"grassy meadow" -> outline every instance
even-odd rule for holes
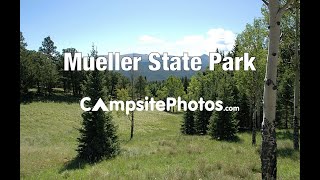
[[[241,141],[235,142],[226,142],[213,140],[208,136],[192,136],[182,135],[179,130],[182,119],[182,113],[175,114],[164,112],[151,111],[135,113],[135,131],[133,140],[129,141],[130,131],[130,120],[126,117],[113,114],[113,119],[118,127],[118,133],[121,145],[121,153],[117,157],[94,164],[86,164],[75,160],[77,143],[78,131],[82,121],[81,115],[82,111],[78,103],[71,102],[48,101],[50,102],[33,102],[20,105],[20,179],[201,179],[261,179],[259,150],[262,138],[258,132],[256,147],[251,146],[251,133],[237,133]],[[300,153],[293,151],[291,131],[277,130],[278,143],[278,179],[299,179],[300,169]]]

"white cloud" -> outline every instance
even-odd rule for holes
[[[166,41],[157,37],[152,36],[148,35],[144,35],[139,38],[138,45],[134,48],[134,52],[143,53],[149,54],[151,52],[155,52],[155,51],[160,53],[167,52],[171,55],[182,55],[183,52],[188,52],[190,56],[199,56],[203,54],[207,54],[210,52],[215,52],[217,48],[224,51],[230,51],[233,47],[236,36],[232,31],[219,28],[217,29],[210,29],[206,34],[194,35],[189,35],[175,41]]]

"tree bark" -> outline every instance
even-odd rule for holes
[[[289,108],[288,110],[288,106],[286,103],[285,110],[285,129],[288,129],[288,114]]]
[[[298,45],[299,37],[298,39],[299,17],[299,12],[298,6],[296,6],[295,11],[296,11],[295,14],[296,15],[295,20],[295,67],[295,79],[294,98],[294,117],[293,121],[294,131],[293,136],[294,140],[293,145],[294,143],[294,148],[295,150],[299,150],[299,129],[300,111],[299,113],[300,108],[299,104],[300,86],[300,75],[299,60],[298,49]]]
[[[280,37],[280,21],[282,14],[286,9],[291,2],[290,0],[280,9],[280,0],[269,0],[268,4],[269,14],[269,33],[268,56],[266,70],[264,89],[263,100],[263,111],[262,134],[262,144],[261,157],[262,175],[262,179],[272,180],[277,178],[277,151],[276,134],[275,125],[276,103],[276,96],[277,88],[276,83],[277,71],[278,57]]]
[[[130,137],[130,141],[133,137],[134,129],[134,111],[132,111],[131,114],[131,128]]]
[[[133,101],[135,100],[134,93],[134,73],[132,69],[131,72],[131,97]],[[131,124],[130,137],[130,141],[133,137],[134,131],[134,111],[132,111],[131,114]]]
[[[257,107],[255,107],[253,111],[252,126],[252,145],[255,146],[256,144],[256,123],[257,125],[256,121]]]
[[[261,104],[261,99],[260,92],[258,96],[257,107],[257,119],[258,125],[257,129],[261,129],[261,118],[260,114],[261,112],[260,108]]]
[[[287,0],[286,4],[280,9],[280,0],[269,0],[268,4],[269,14],[269,34],[268,55],[264,88],[263,101],[263,111],[262,134],[262,144],[261,157],[262,175],[262,179],[277,179],[277,148],[276,137],[275,124],[276,102],[276,92],[277,88],[276,84],[277,70],[278,57],[280,37],[280,20],[282,15],[288,7],[292,2],[292,0]]]
[[[66,93],[67,90],[65,89],[67,89],[66,82],[64,79],[63,84],[64,93]]]
[[[253,126],[252,125],[252,121],[249,120],[253,118],[252,116],[254,112],[254,108],[253,103],[250,102],[249,112],[249,116],[247,122],[246,120],[247,128],[250,130],[254,129],[252,128]]]
[[[40,84],[38,80],[37,82],[37,93],[40,94],[41,92]]]

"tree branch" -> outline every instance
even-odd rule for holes
[[[279,9],[279,13],[282,14],[283,13],[288,9],[289,5],[291,5],[293,1],[294,0],[287,0],[286,4],[281,8]]]
[[[269,3],[265,0],[262,0],[264,4],[268,7]]]

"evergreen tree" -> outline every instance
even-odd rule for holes
[[[211,116],[210,119],[208,127],[208,133],[212,138],[220,140],[235,140],[237,131],[238,131],[238,122],[235,118],[235,113],[230,111],[226,111],[222,110],[223,111],[214,111]],[[221,79],[221,86],[219,90],[218,95],[219,99],[226,105],[233,105],[234,98],[235,92],[233,92],[235,88],[229,73],[225,72],[224,73],[224,78]]]
[[[200,109],[197,109],[194,114],[195,123],[195,127],[197,134],[204,135],[202,134],[207,134],[209,122],[212,112],[213,111],[208,111],[204,108],[201,112]],[[206,86],[208,86],[209,82],[208,82],[211,77],[207,77],[210,75],[208,74],[204,76],[203,77],[200,81],[199,92],[199,96],[197,99],[202,97],[204,100],[205,101],[209,99],[215,99],[212,95],[210,91]]]
[[[283,72],[281,77],[278,78],[277,102],[276,121],[276,127],[279,128],[283,128],[288,129],[289,127],[289,120],[292,119],[293,112],[293,108],[294,88],[293,90],[294,77],[293,70],[288,68],[288,69]]]
[[[139,75],[136,79],[136,82],[134,86],[135,86],[135,90],[137,95],[137,98],[142,99],[143,99],[146,94],[146,88],[147,82],[146,77],[144,77],[140,75],[140,77]]]
[[[195,129],[197,134],[203,135],[207,134],[208,126],[210,117],[212,113],[211,111],[207,111],[205,108],[201,111],[200,112],[199,107],[194,113]],[[199,98],[201,97],[205,99],[206,91],[205,93],[204,86],[204,80],[201,80],[199,90]]]
[[[45,57],[44,56],[43,62],[44,66],[42,68],[43,72],[42,76],[43,74],[42,80],[43,78],[43,84],[45,88],[46,86],[46,90],[48,93],[48,95],[52,95],[53,89],[58,81],[59,74],[58,73],[57,69],[56,64],[55,64],[49,59]]]
[[[27,46],[27,42],[26,44],[25,39],[22,32],[20,30],[20,51],[23,50],[25,50]]]
[[[37,72],[38,70],[37,76],[42,76],[37,78],[38,93],[42,92],[41,91],[41,86],[46,88],[46,92],[47,91],[49,95],[51,95],[53,91],[52,89],[56,84],[59,78],[58,73],[57,65],[60,61],[55,61],[59,59],[59,55],[57,51],[56,52],[57,47],[53,45],[55,44],[54,43],[51,39],[49,35],[48,37],[44,38],[44,40],[41,47],[39,47],[39,58],[36,63],[37,63]]]
[[[213,115],[210,117],[209,131],[209,135],[213,138],[219,140],[233,140],[236,138],[237,128],[236,121],[234,117],[234,113],[233,112],[223,111],[215,111],[211,114]],[[225,102],[225,99],[223,99],[223,102]]]
[[[41,52],[48,56],[49,56],[50,59],[54,60],[54,56],[56,55],[57,51],[56,52],[57,47],[55,46],[53,41],[51,40],[50,36],[47,36],[42,43],[42,45],[43,46],[39,47],[39,52]]]
[[[22,99],[25,97],[22,97],[28,94],[29,87],[30,88],[32,88],[36,74],[35,76],[35,64],[33,60],[34,57],[37,52],[33,51],[30,51],[26,49],[27,43],[26,43],[24,38],[22,32],[20,32],[20,94]]]
[[[116,91],[118,83],[119,83],[121,74],[119,72],[109,71],[108,74],[108,80],[110,83],[111,84],[107,84],[108,90],[109,95],[113,98],[116,98],[117,93]],[[120,88],[119,86],[118,88]]]
[[[131,85],[130,79],[122,74],[119,74],[118,82],[116,86],[116,88],[121,88],[119,89],[124,88],[129,88]]]
[[[187,89],[189,85],[189,78],[188,80],[187,76],[184,76],[182,79],[184,89],[185,93],[187,93]]]
[[[212,113],[211,111],[208,111],[204,109],[201,112],[198,108],[194,113],[194,120],[196,133],[200,135],[204,135],[207,134],[208,126],[210,117]]]
[[[58,64],[59,65],[58,67],[60,74],[60,80],[61,82],[65,92],[69,92],[69,90],[73,90],[72,91],[73,96],[77,96],[79,97],[81,93],[81,86],[83,86],[83,82],[85,79],[85,73],[87,72],[81,71],[74,71],[68,70],[70,71],[65,71],[63,70],[64,66],[64,56],[62,55],[61,54],[61,56],[60,60]],[[73,58],[74,54],[78,51],[74,48],[67,48],[62,50],[62,53],[63,54],[66,53],[71,53]]]
[[[119,148],[118,138],[116,134],[116,128],[112,121],[112,117],[110,113],[105,113],[101,108],[97,111],[87,111],[82,114],[83,119],[82,128],[79,129],[81,135],[78,139],[79,143],[77,151],[78,151],[78,157],[79,157],[90,162],[95,162],[103,159],[104,158],[110,158],[118,154]],[[87,102],[86,106],[93,107],[99,99],[105,100],[106,96],[104,88],[104,77],[103,72],[96,70],[89,73],[85,86],[85,96],[91,97],[91,101]],[[96,56],[97,52],[93,49],[91,53]]]
[[[181,125],[181,132],[184,134],[192,135],[195,134],[194,119],[194,112],[189,110],[188,108],[187,111],[184,112],[183,121]]]
[[[249,111],[249,101],[245,93],[240,93],[240,98],[238,106],[239,106],[240,111],[236,112],[235,119],[238,120],[239,124],[238,122],[239,131],[249,130],[249,128],[250,116],[248,116],[250,112]]]
[[[28,69],[32,68],[32,71],[27,71],[30,73],[33,75],[32,82],[33,80],[37,87],[37,93],[39,94],[43,94],[42,90],[45,89],[48,94],[51,95],[53,91],[52,89],[56,84],[58,80],[58,73],[56,65],[44,54],[40,52],[32,51],[28,51],[28,55],[27,58],[29,58],[31,62],[27,66],[31,65]]]

